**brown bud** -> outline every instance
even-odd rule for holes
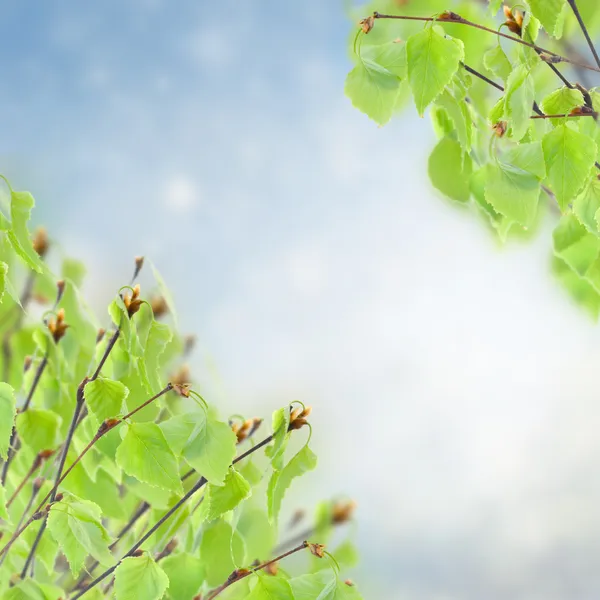
[[[503,10],[504,14],[507,19],[513,19],[513,17],[511,9],[507,5],[503,5]]]
[[[164,297],[162,296],[156,296],[151,299],[150,304],[155,318],[159,318],[167,313],[168,313],[168,306]]]
[[[363,32],[363,33],[368,34],[372,29],[374,25],[374,21],[375,17],[376,16],[372,15],[359,21],[359,25],[360,25]]]
[[[38,455],[40,459],[45,461],[49,458],[54,455],[55,451],[56,450],[50,449],[46,449],[39,452]]]
[[[312,406],[306,406],[304,410],[301,412],[299,416],[302,418],[307,418],[312,412]]]
[[[140,298],[140,286],[138,283],[133,289],[132,294],[127,294],[123,297],[123,301],[127,310],[129,318],[132,318],[134,314],[138,312],[143,302]]]
[[[44,295],[40,293],[35,293],[33,294],[32,295],[32,299],[39,304],[44,305],[49,303],[49,298]]]
[[[181,396],[185,398],[189,398],[190,396],[190,385],[188,384],[183,384],[175,383],[171,382],[173,391],[174,391]]]
[[[45,512],[41,511],[36,511],[31,517],[32,520],[38,520],[44,517],[45,516]]]
[[[107,331],[103,328],[99,328],[97,333],[96,340],[96,344],[100,343],[104,337],[106,332]]]
[[[290,415],[290,422],[292,422],[297,418],[299,417],[302,412],[303,409],[299,406],[292,410],[292,411]]]
[[[292,422],[290,423],[289,430],[297,430],[308,424],[307,420],[303,418],[297,418]]]
[[[53,337],[55,343],[58,343],[64,336],[69,325],[66,324],[64,320],[65,316],[64,308],[63,310],[62,308],[57,311],[56,316],[51,318],[48,323],[47,326]]]
[[[306,515],[306,511],[303,509],[297,509],[292,516],[290,520],[289,527],[291,528],[295,527],[298,523],[302,521]]]
[[[133,280],[135,280],[139,274],[143,266],[144,262],[144,257],[142,256],[138,256],[136,257],[135,258],[135,268],[133,278]]]
[[[172,553],[177,547],[179,542],[178,542],[177,538],[172,538],[169,543],[166,545],[165,550],[168,554]]]
[[[278,561],[276,561],[268,564],[263,570],[266,573],[272,576],[276,576],[278,573],[279,569],[279,565]]]
[[[45,481],[45,477],[38,477],[34,479],[33,484],[33,490],[37,492],[41,488]]]
[[[562,62],[562,57],[544,52],[541,52],[539,55],[540,59],[547,63],[552,64],[556,64]]]
[[[49,246],[49,241],[46,229],[44,227],[40,227],[36,229],[32,238],[32,244],[33,248],[40,257],[44,257],[48,250]]]
[[[55,302],[57,306],[58,304],[62,298],[65,289],[66,283],[64,280],[59,280],[56,285],[57,289],[57,296]]]
[[[344,582],[346,586],[354,587],[355,585],[353,581],[349,579],[346,579]]]
[[[324,557],[324,553],[325,545],[320,544],[316,543],[304,542],[306,543],[308,548],[313,555],[319,558],[323,558]]]
[[[348,501],[346,502],[340,502],[336,503],[333,507],[332,514],[332,523],[336,524],[340,524],[345,522],[351,519],[354,511],[356,507],[356,501]]]
[[[229,576],[227,580],[228,583],[230,583],[238,580],[241,576],[246,576],[249,572],[250,574],[250,570],[245,568],[241,568],[233,571]]]
[[[27,372],[31,366],[32,362],[32,357],[30,356],[26,356],[24,360],[24,372]]]
[[[174,385],[178,384],[183,385],[187,383],[191,380],[189,366],[186,364],[184,364],[176,371],[171,376],[170,380]]]
[[[459,22],[463,20],[461,16],[454,12],[450,11],[444,11],[444,12],[440,14],[437,18],[437,20],[442,21],[457,21]]]
[[[492,129],[497,137],[502,137],[505,135],[507,128],[507,122],[505,121],[499,121],[493,125]]]
[[[247,434],[247,437],[251,437],[257,430],[260,426],[262,424],[263,420],[264,419],[256,417],[252,419],[251,418],[252,424]]]
[[[186,335],[184,338],[184,344],[183,355],[186,356],[192,351],[195,345],[196,341],[196,336],[192,335]]]
[[[96,438],[97,438],[105,434],[109,430],[113,428],[121,422],[121,419],[117,418],[108,418],[103,421],[100,426],[96,434]]]
[[[64,494],[60,492],[56,495],[55,500],[55,502],[59,502],[63,500],[64,496]]]
[[[138,548],[130,555],[133,557],[139,557],[143,555],[144,551],[140,548]]]

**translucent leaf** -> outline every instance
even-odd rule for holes
[[[168,444],[162,431],[159,426],[153,423],[133,423],[128,426],[126,434],[116,453],[116,462],[123,471],[145,483],[181,494],[183,490],[179,476],[178,462]]]
[[[565,124],[559,126],[544,136],[542,142],[548,174],[548,181],[552,190],[555,194],[560,207],[563,212],[567,210],[569,203],[583,186],[589,176],[594,165],[597,149],[595,142],[587,136],[575,131]]]
[[[169,579],[163,570],[147,552],[141,556],[124,558],[120,563],[115,572],[115,596],[117,600],[137,600],[141,598],[145,600],[160,600],[169,586]]]
[[[458,100],[446,90],[437,97],[435,104],[444,108],[453,125],[453,130],[458,141],[462,149],[466,154],[471,150],[472,127],[472,118],[469,112],[468,104],[463,100]]]
[[[275,411],[272,416],[272,421],[273,443],[268,449],[268,454],[271,458],[271,462],[274,469],[278,470],[283,467],[283,459],[285,450],[289,436],[290,412],[289,405]]]
[[[583,225],[590,231],[598,235],[599,231],[599,225],[596,217],[600,208],[600,180],[596,178],[592,178],[580,194],[575,199],[573,203],[573,211]]]
[[[278,517],[284,495],[294,479],[314,469],[317,463],[317,457],[308,446],[304,446],[290,461],[281,471],[275,471],[272,476],[269,482],[267,494],[269,518],[274,522],[277,522]]]
[[[566,87],[562,87],[545,97],[541,104],[541,108],[544,113],[548,115],[562,115],[569,114],[573,108],[584,105],[584,99],[582,94],[579,90]],[[549,119],[554,124],[559,124],[564,120],[560,119]]]
[[[128,389],[123,383],[102,377],[98,377],[97,379],[86,384],[84,391],[84,395],[88,408],[96,419],[98,424],[102,423],[105,419],[118,416],[122,414],[124,402],[129,393]]]
[[[439,33],[437,29],[432,26],[427,28],[409,37],[406,44],[407,60],[409,80],[418,112],[422,116],[426,107],[442,92],[445,86],[449,84],[459,67],[459,61],[463,59],[463,45],[461,41],[449,38]]]
[[[529,0],[529,5],[534,16],[537,17],[548,34],[552,36],[556,34],[557,27],[562,10],[566,0]]]
[[[470,196],[469,181],[471,175],[472,165],[470,156],[464,155],[460,143],[448,137],[440,139],[430,156],[428,164],[428,172],[432,185],[445,195],[454,200],[461,202],[467,202]]]
[[[45,269],[42,261],[37,253],[34,249],[27,225],[30,218],[31,211],[35,204],[33,197],[29,192],[16,192],[11,190],[11,227],[7,232],[8,237],[13,247],[17,253],[29,267],[39,273],[42,273]]]
[[[80,287],[82,284],[86,274],[87,270],[84,264],[80,261],[70,258],[66,258],[63,260],[61,274],[62,278],[71,280],[75,286]]]
[[[225,513],[233,509],[244,500],[251,495],[251,486],[236,469],[231,466],[225,480],[224,485],[220,486],[209,484],[204,501],[207,507],[207,520],[213,520]]]
[[[10,521],[10,518],[6,509],[6,494],[4,486],[0,486],[0,518],[6,521]]]
[[[8,450],[16,413],[16,402],[13,388],[6,383],[0,381],[0,458],[7,459]]]
[[[6,591],[2,596],[2,600],[58,600],[64,596],[64,592],[59,588],[53,585],[39,583],[32,579],[25,579]]]
[[[52,535],[48,534],[41,537],[38,541],[35,555],[37,561],[43,564],[48,574],[54,573],[56,560],[59,551],[59,547]],[[27,550],[24,554],[26,556],[37,538],[40,529],[43,521],[37,521],[27,528],[25,532],[22,534]]]
[[[294,595],[290,583],[281,577],[267,575],[257,572],[255,576],[256,580],[255,584],[250,593],[245,600],[294,600]]]
[[[600,295],[589,282],[579,276],[559,257],[555,256],[552,263],[553,272],[575,301],[580,305],[596,320],[600,313]]]
[[[57,444],[57,437],[61,422],[61,418],[53,412],[47,410],[30,408],[26,411],[18,414],[16,418],[16,427],[20,440],[32,450],[36,454],[42,450],[55,448]]]
[[[243,537],[246,547],[247,556],[249,561],[260,560],[267,560],[270,556],[276,541],[275,531],[264,509],[255,508],[244,509],[237,524],[237,530]]]
[[[528,67],[524,65],[518,65],[511,73],[508,77],[505,94],[505,105],[504,110],[505,114],[510,120],[512,127],[512,136],[516,141],[520,141],[527,131],[530,125],[530,117],[532,113],[532,106],[535,95],[535,88],[533,78]]]
[[[181,553],[166,557],[161,563],[161,567],[169,579],[168,596],[171,600],[192,600],[197,593],[204,580],[204,572],[202,561],[198,558],[188,553]]]
[[[567,215],[562,218],[553,233],[554,247],[555,254],[559,257],[576,273],[581,276],[585,276],[596,261],[600,253],[600,239],[595,235],[588,232],[575,216],[571,215]]]
[[[384,125],[389,121],[396,105],[400,89],[401,80],[397,74],[387,69],[376,62],[367,58],[360,58],[359,62],[347,76],[345,84],[345,93],[355,107],[379,124]],[[397,44],[399,53],[403,51],[403,45]]]
[[[161,368],[160,358],[173,336],[171,329],[167,324],[161,323],[153,320],[151,324],[150,329],[145,344],[143,357],[138,360],[138,366],[140,373],[143,373],[143,380],[150,394],[155,394],[165,387],[165,383],[161,376],[160,366]]]
[[[515,221],[526,227],[530,226],[534,221],[537,211],[540,189],[540,179],[544,174],[544,163],[540,143],[536,142],[529,144],[521,144],[505,155],[502,161],[488,164],[485,170],[486,176],[484,180],[485,198],[495,211],[505,216],[511,221]]]
[[[169,425],[164,424],[165,434],[170,436],[169,443],[177,449],[181,448],[181,454],[186,461],[212,484],[222,485],[235,455],[237,438],[228,424],[218,421],[211,417],[207,417],[203,410],[176,416],[168,421]]]
[[[245,550],[242,538],[238,533],[233,531],[231,526],[224,521],[216,521],[204,530],[200,544],[200,558],[205,569],[206,579],[209,586],[215,586],[224,582],[233,570],[244,563]]]
[[[338,579],[335,574],[329,571],[318,571],[318,572],[299,576],[289,580],[291,586],[294,594],[295,600],[361,600],[361,596],[355,586],[346,584]]]
[[[159,288],[160,295],[163,297],[167,305],[169,311],[174,321],[176,328],[177,326],[177,314],[175,308],[175,304],[170,290],[159,272],[156,268],[154,264],[150,260],[146,259],[150,266],[155,280]]]
[[[8,267],[7,263],[0,261],[0,303],[2,303],[4,298],[4,293],[6,289],[9,282],[8,277]],[[12,296],[12,295],[9,291],[9,295]]]
[[[505,81],[507,80],[513,69],[511,64],[502,47],[499,44],[484,53],[483,58],[484,66],[495,75]]]
[[[101,522],[102,512],[98,505],[90,501],[81,499],[66,492],[63,500],[53,505],[50,510],[47,523],[49,531],[58,544],[68,560],[73,576],[77,576],[81,570],[88,553],[104,565],[111,564],[113,559],[108,549],[110,539]]]

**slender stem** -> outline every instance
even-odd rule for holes
[[[6,508],[8,508],[16,498],[33,474],[39,468],[42,463],[41,455],[38,453],[35,457],[30,468],[9,499],[6,504]]]
[[[113,573],[122,560],[130,556],[165,522],[188,500],[208,482],[205,478],[201,477],[195,485],[172,507],[163,516],[149,531],[144,534],[136,544],[116,563],[96,578],[77,594],[70,599],[76,600]],[[273,439],[273,433],[266,438],[233,460],[232,465],[237,463],[267,444]]]
[[[304,540],[301,544],[290,550],[266,562],[261,564],[254,568],[248,570],[244,570],[240,572],[234,572],[230,578],[220,586],[214,590],[207,596],[206,600],[212,600],[219,595],[226,589],[233,584],[256,572],[261,570],[276,562],[281,560],[308,547],[308,542]]]
[[[585,38],[597,64],[600,69],[600,58],[591,39],[585,24],[580,13],[575,0],[567,0],[572,9],[583,33]]]
[[[47,352],[43,359],[38,366],[30,389],[23,406],[20,412],[22,413],[28,410],[34,394],[41,379],[43,373],[48,363],[48,355]],[[1,485],[4,486],[6,482],[8,471],[16,452],[15,447],[18,442],[18,435],[16,431],[16,427],[13,427],[10,440],[7,458],[3,465],[2,474],[0,478]]]
[[[119,326],[109,341],[106,348],[104,353],[100,361],[96,370],[90,380],[93,381],[97,379],[106,361],[118,339],[121,331]]]
[[[536,115],[529,117],[532,119],[540,119],[563,118],[568,118],[591,117],[598,117],[597,113],[592,112],[586,113],[570,114],[557,114],[547,115],[549,114]]]
[[[552,56],[559,62],[564,62],[578,66],[591,71],[600,72],[600,67],[595,67],[591,65],[579,63],[561,55],[532,43],[527,42],[521,38],[512,36],[489,28],[465,19],[454,13],[449,13],[455,17],[441,18],[423,17],[400,15],[389,15],[376,12],[372,16],[377,19],[390,19],[407,20],[427,22],[439,22],[464,25],[475,28],[512,41]]]

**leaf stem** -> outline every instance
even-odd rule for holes
[[[234,571],[227,580],[220,586],[211,592],[207,596],[206,600],[212,600],[219,595],[230,586],[246,577],[266,568],[270,565],[283,559],[308,547],[308,542],[304,540],[301,544],[290,550],[272,559],[253,568],[239,571]]]
[[[568,0],[569,5],[570,5],[577,20],[583,33],[589,47],[599,68],[600,68],[600,58],[591,39],[585,24],[580,13],[575,0]]]
[[[512,36],[468,20],[455,13],[442,13],[450,15],[446,17],[424,17],[400,15],[390,15],[374,12],[373,17],[376,19],[390,19],[407,20],[427,22],[437,22],[466,25],[504,38],[520,44],[549,55],[555,58],[556,62],[565,62],[591,71],[600,72],[600,66],[596,67],[575,61],[532,43],[526,41],[518,37]]]
[[[119,326],[114,333],[109,341],[102,357],[100,361],[96,370],[90,380],[91,381],[95,381],[98,377],[106,361],[118,339],[121,331]]]

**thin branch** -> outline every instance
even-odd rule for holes
[[[532,43],[527,42],[521,38],[512,36],[486,27],[463,18],[457,14],[449,11],[437,17],[423,17],[400,15],[390,15],[374,12],[373,17],[376,19],[390,19],[407,20],[427,22],[438,22],[464,25],[475,28],[512,41],[549,55],[553,58],[553,62],[564,62],[578,66],[591,71],[600,72],[600,67],[596,67],[575,61]]]
[[[212,600],[222,593],[226,589],[233,584],[256,572],[264,569],[270,565],[283,559],[308,547],[308,541],[303,541],[302,543],[294,548],[274,558],[251,569],[235,570],[223,584],[211,592],[207,596],[206,600]]]
[[[588,117],[592,117],[597,118],[598,114],[594,112],[581,112],[583,113],[569,114],[571,113],[565,114],[552,114],[550,115],[546,114],[536,115],[529,117],[532,119],[541,119],[564,118],[571,118]]]
[[[98,377],[106,361],[118,339],[121,331],[119,326],[109,341],[106,348],[104,353],[100,361],[96,370],[90,380],[91,381],[95,381]]]
[[[600,69],[600,58],[591,39],[585,24],[580,13],[575,0],[567,0],[572,9],[583,33],[585,38],[597,64]]]
[[[136,544],[115,564],[101,574],[76,595],[71,598],[71,600],[76,600],[98,584],[114,572],[122,560],[133,555],[150,536],[180,508],[188,500],[208,482],[205,478],[201,477],[195,485],[172,507],[163,516],[148,532],[144,534]],[[233,460],[232,466],[272,441],[274,435],[272,434]]]

